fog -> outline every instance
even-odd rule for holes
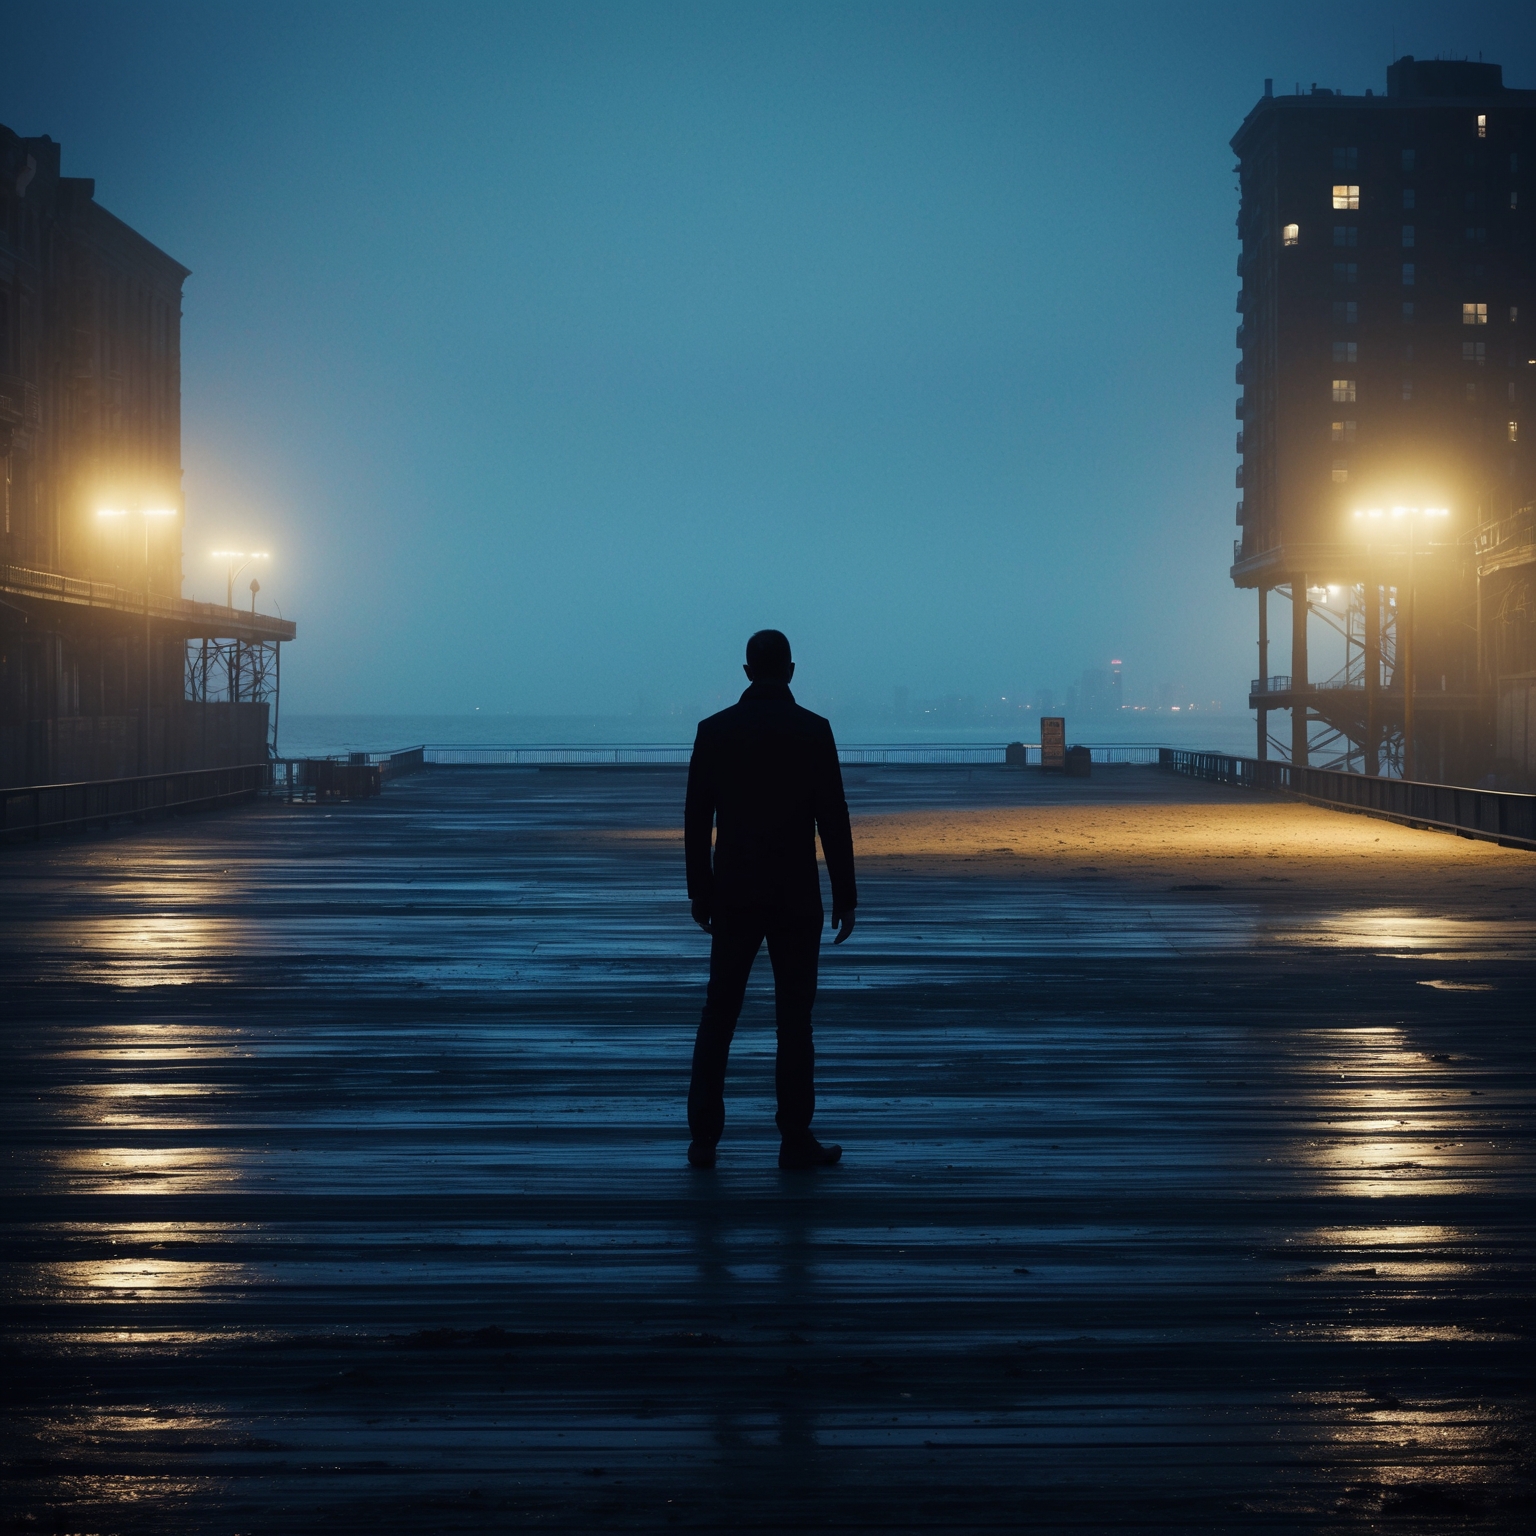
[[[1391,52],[1499,58],[1511,84],[1536,85],[1527,5],[828,5],[8,6],[0,122],[63,142],[65,174],[95,177],[98,200],[189,267],[184,320],[185,593],[223,601],[215,547],[269,548],[259,602],[299,624],[283,662],[284,713],[688,716],[735,696],[745,635],[770,624],[792,636],[802,700],[875,728],[932,708],[988,713],[1088,696],[1120,659],[1125,702],[1243,712],[1254,664],[1255,598],[1233,592],[1236,194],[1229,140],[1264,84],[1381,89]]]

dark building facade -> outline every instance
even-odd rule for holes
[[[60,146],[48,138],[23,138],[0,126],[0,785],[74,781],[266,759],[269,697],[277,645],[295,632],[283,621],[183,599],[180,413],[180,316],[185,268],[95,203],[93,181],[60,175]]]
[[[1259,593],[1259,667],[1249,701],[1258,713],[1259,756],[1269,755],[1271,710],[1290,711],[1290,759],[1463,782],[1528,778],[1533,768],[1524,731],[1533,664],[1525,618],[1531,552],[1529,507],[1536,499],[1536,262],[1536,91],[1505,89],[1497,64],[1403,59],[1388,68],[1387,95],[1264,94],[1233,140],[1240,176],[1238,518],[1232,580]],[[1291,672],[1269,671],[1269,593],[1290,598]],[[1343,636],[1344,666],[1329,677],[1308,675],[1309,640],[1322,624]]]

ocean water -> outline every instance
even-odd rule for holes
[[[282,713],[277,747],[284,757],[327,756],[352,751],[384,752],[418,745],[509,746],[689,745],[697,722],[688,716],[474,715],[311,715]],[[1126,710],[1115,713],[1067,718],[1067,741],[1092,745],[1144,744],[1254,754],[1254,718],[1248,713],[1143,711]],[[834,711],[831,718],[840,744],[999,744],[1015,740],[1038,742],[1039,730],[1036,716],[959,725],[926,724],[921,716],[903,721],[856,716],[840,721]]]

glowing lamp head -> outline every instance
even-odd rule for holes
[[[125,517],[127,514],[125,508],[100,508],[97,514],[99,518],[106,519],[113,519]]]

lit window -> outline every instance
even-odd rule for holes
[[[1509,421],[1507,426],[1508,434],[1508,440],[1512,443],[1518,442],[1518,423],[1515,421]]]
[[[1356,422],[1353,420],[1333,421],[1331,431],[1331,440],[1335,443],[1354,443],[1356,436]]]
[[[1414,188],[1404,188],[1402,194],[1402,207],[1406,210],[1411,210],[1415,208],[1416,204],[1416,193]]]
[[[1337,247],[1354,247],[1358,245],[1358,228],[1354,226],[1333,226],[1333,244]]]
[[[1292,223],[1284,226],[1283,231],[1283,242],[1285,246],[1295,246],[1299,244],[1299,224]]]
[[[1402,273],[1401,280],[1403,286],[1413,286],[1415,283],[1416,271],[1414,263],[1405,263],[1402,267]]]
[[[1465,386],[1465,397],[1468,403],[1472,403],[1476,402],[1478,395],[1478,387],[1476,383],[1467,383]]]
[[[1462,344],[1462,358],[1464,363],[1470,363],[1479,366],[1484,366],[1486,362],[1486,344],[1481,342],[1467,342]]]
[[[1486,138],[1487,134],[1487,117],[1483,114],[1479,114],[1476,119],[1477,127],[1477,136],[1480,138]]]
[[[1413,383],[1411,379],[1406,379],[1402,380],[1401,397],[1403,401],[1411,401],[1413,397]]]
[[[1334,461],[1332,472],[1332,482],[1337,483],[1344,483],[1348,481],[1349,476],[1347,463],[1343,461]]]
[[[1356,301],[1334,301],[1332,305],[1333,322],[1351,325],[1356,324],[1358,320],[1358,305]]]
[[[1354,403],[1356,399],[1356,381],[1352,379],[1333,379],[1332,384],[1332,398],[1335,403]]]
[[[1401,243],[1404,248],[1410,248],[1415,246],[1415,225],[1403,225],[1401,232]]]
[[[1402,318],[1405,323],[1412,323],[1415,317],[1415,309],[1413,301],[1407,301],[1402,304]]]
[[[1338,172],[1350,172],[1358,170],[1358,148],[1354,147],[1334,148],[1333,153],[1333,171]]]
[[[1509,313],[1510,324],[1517,323],[1518,319],[1518,306],[1511,306]]]
[[[1348,362],[1353,363],[1358,360],[1358,343],[1351,341],[1335,341],[1332,345],[1332,360],[1336,363]]]
[[[1518,191],[1511,191],[1509,195],[1509,207],[1512,212],[1518,208]]]
[[[1486,241],[1486,227],[1470,227],[1465,228],[1465,239],[1467,243],[1482,243]]]
[[[1332,189],[1332,205],[1335,210],[1358,210],[1360,205],[1358,185],[1335,184]]]
[[[1412,149],[1403,149],[1401,153],[1401,170],[1405,173],[1414,173],[1416,169],[1416,151]]]
[[[1462,307],[1462,320],[1464,325],[1487,325],[1487,304],[1480,302],[1463,302]]]
[[[1357,280],[1358,268],[1356,263],[1333,263],[1333,278],[1335,282],[1354,284]]]

